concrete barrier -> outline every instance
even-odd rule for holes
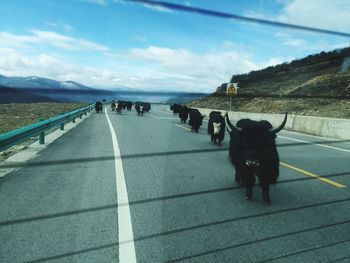
[[[350,119],[343,119],[320,117],[308,116],[292,115],[288,115],[287,122],[285,128],[287,130],[299,132],[308,134],[330,138],[345,140],[350,140]],[[283,120],[285,114],[271,114],[261,113],[239,112],[234,112],[230,111],[232,112],[228,112],[231,122],[234,123],[243,118],[248,118],[254,120],[268,120],[275,127],[279,125]],[[226,111],[218,110],[215,109],[197,108],[201,113],[208,116],[211,111],[221,111],[224,115]]]

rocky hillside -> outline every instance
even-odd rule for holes
[[[350,48],[338,50],[311,55],[305,58],[255,71],[245,74],[237,75],[233,75],[230,82],[235,82],[239,84],[239,90],[238,95],[232,98],[232,110],[239,111],[255,112],[278,113],[289,112],[297,114],[331,117],[346,118],[350,118]],[[215,93],[202,99],[191,102],[190,105],[197,107],[204,107],[227,110],[229,109],[229,98],[225,94],[226,85],[225,83],[218,87]]]

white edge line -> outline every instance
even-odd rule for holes
[[[113,145],[115,162],[116,178],[117,195],[118,213],[118,234],[119,256],[119,263],[136,263],[136,255],[134,241],[133,231],[131,221],[130,209],[129,204],[127,190],[123,168],[120,151],[115,131],[107,113],[107,108],[105,108],[106,117],[111,133]]]
[[[301,142],[309,144],[316,145],[322,147],[329,148],[335,150],[337,150],[350,153],[350,150],[345,149],[331,146],[327,145],[325,145],[317,143],[310,142],[298,139],[296,139],[292,138],[279,135],[278,136],[278,137],[290,140]]]

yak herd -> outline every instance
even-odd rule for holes
[[[257,178],[262,189],[262,199],[265,204],[271,204],[270,193],[270,185],[276,184],[279,174],[279,157],[275,142],[276,134],[283,129],[287,121],[287,112],[283,121],[278,127],[274,128],[267,120],[255,121],[248,119],[241,119],[237,121],[236,125],[232,124],[227,113],[224,115],[219,111],[211,111],[209,117],[207,131],[210,136],[212,142],[220,147],[225,135],[225,127],[230,137],[229,148],[229,159],[235,170],[235,182],[239,185],[245,187],[245,196],[246,200],[252,200],[253,192],[253,188]],[[189,107],[177,104],[172,104],[170,108],[174,115],[178,115],[180,119],[181,123],[187,123],[187,119],[192,132],[198,133],[200,126],[202,126],[205,115],[201,114],[198,109],[189,108]],[[140,117],[151,109],[150,103],[142,102],[134,102],[119,101],[116,103],[112,101],[112,110],[115,110],[119,115],[123,109],[131,110],[134,104],[137,113]]]
[[[126,110],[131,111],[132,107],[133,106],[134,106],[136,111],[139,116],[144,116],[142,115],[146,112],[149,112],[151,109],[151,104],[147,102],[142,102],[138,101],[134,103],[130,101],[126,101],[118,100],[117,102],[113,100],[111,106],[112,111],[116,111],[116,114],[121,114],[123,110]]]
[[[271,184],[276,184],[279,173],[279,157],[275,142],[276,134],[284,128],[287,120],[287,113],[282,123],[277,128],[273,128],[270,122],[265,120],[259,121],[255,121],[248,119],[242,119],[238,121],[236,125],[232,124],[227,113],[223,116],[220,111],[212,111],[209,115],[208,126],[207,131],[211,138],[211,142],[220,146],[224,139],[226,122],[228,126],[226,131],[230,134],[229,155],[229,159],[235,170],[235,182],[245,187],[245,196],[246,200],[252,200],[253,188],[257,177],[262,190],[262,196],[264,204],[271,204],[269,189]],[[174,104],[169,107],[173,114],[179,116],[181,123],[185,123],[189,117],[189,123],[191,130],[197,132],[202,123],[204,116],[196,109],[189,108],[178,104]]]
[[[118,100],[119,101],[112,100],[111,107],[112,111],[116,111],[116,114],[121,114],[123,110],[131,111],[132,107],[134,106],[138,116],[143,116],[144,112],[149,112],[151,109],[151,104],[147,102],[143,102],[137,101],[134,103],[130,101],[126,101]],[[103,106],[102,102],[98,101],[95,104],[95,111],[98,113],[102,113]]]

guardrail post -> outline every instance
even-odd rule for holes
[[[40,133],[39,136],[39,144],[45,144],[45,132],[44,131]]]
[[[60,128],[60,130],[64,130],[64,123],[61,123]]]
[[[85,112],[85,116],[87,116],[87,112]]]
[[[82,119],[82,116],[84,115],[80,114],[79,118]]]
[[[75,123],[75,118],[73,118],[72,121],[72,123]]]

